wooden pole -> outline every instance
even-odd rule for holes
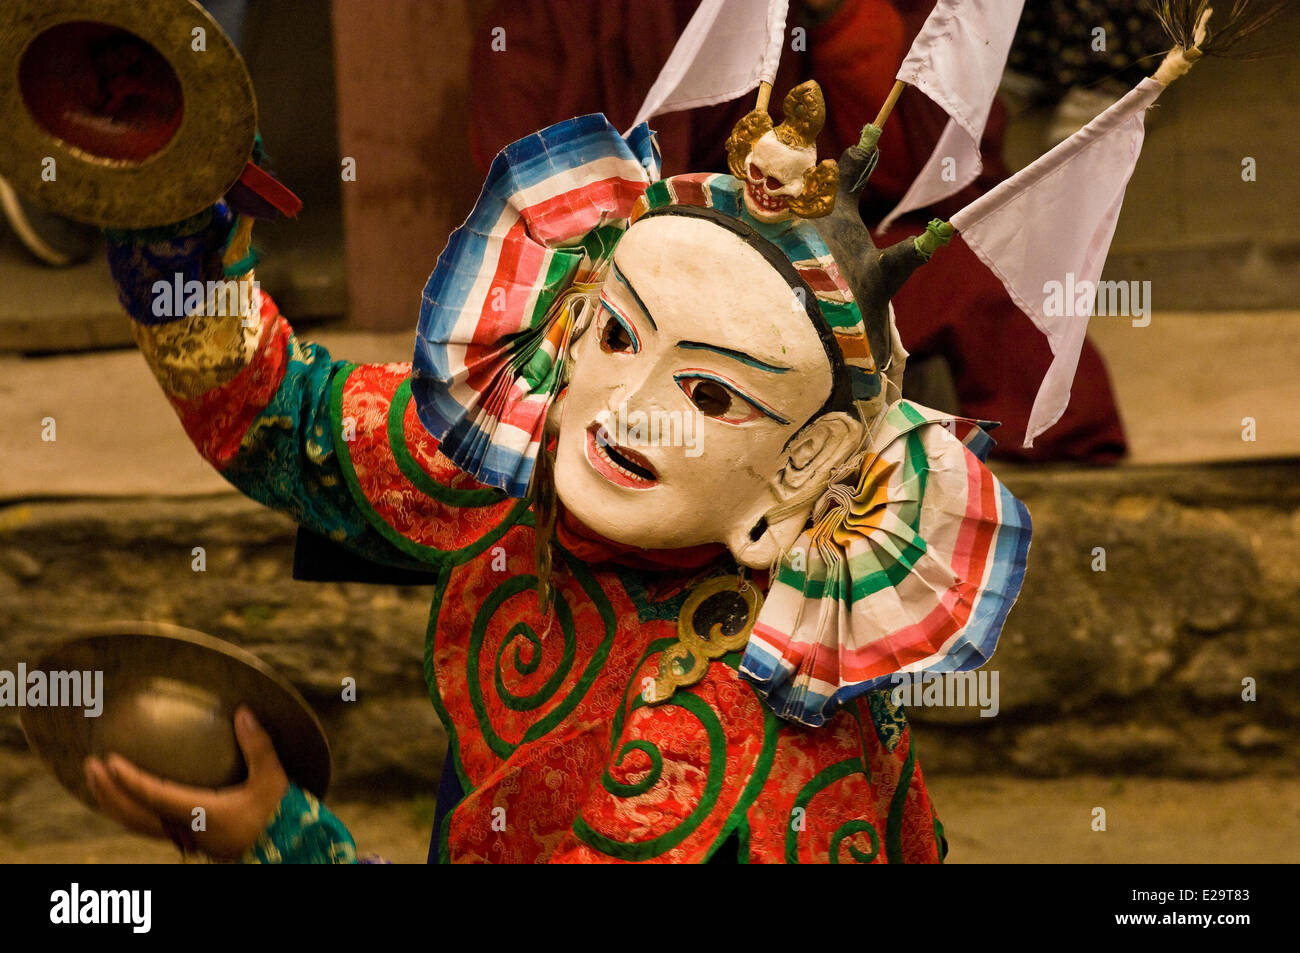
[[[758,93],[755,110],[766,112],[770,101],[772,87],[770,83],[764,81],[759,84]]]
[[[873,124],[873,125],[881,129],[893,110],[901,93],[907,84],[899,79],[894,85],[881,108]]]

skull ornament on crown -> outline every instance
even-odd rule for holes
[[[790,90],[783,103],[783,122],[774,128],[771,117],[765,110],[754,109],[739,122],[729,137],[726,146],[729,168],[736,177],[744,182],[744,201],[749,214],[762,223],[777,223],[794,217],[813,218],[828,214],[833,206],[838,180],[838,169],[833,159],[817,163],[816,139],[825,122],[826,110],[822,94],[816,82],[810,80]]]

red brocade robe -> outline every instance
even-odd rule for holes
[[[684,603],[703,581],[737,574],[736,564],[720,545],[669,551],[636,550],[596,538],[562,512],[552,545],[552,610],[539,612],[535,520],[529,504],[480,485],[444,457],[415,414],[407,363],[358,365],[332,359],[324,347],[299,341],[268,295],[257,294],[244,330],[228,317],[156,321],[151,314],[153,281],[180,272],[208,278],[220,273],[220,252],[230,222],[219,217],[176,235],[110,234],[109,261],[141,350],[198,450],[234,487],[377,564],[433,572],[436,580],[424,652],[429,694],[451,738],[448,753],[463,795],[433,835],[442,862],[700,862],[732,851],[746,862],[937,862],[947,853],[942,828],[931,806],[904,714],[883,690],[860,696],[817,729],[782,721],[738,673],[738,650],[710,663],[703,679],[653,706],[641,695],[664,650],[676,645]]]
[[[262,294],[241,369],[211,387],[192,371],[193,354],[210,345],[211,331],[142,321],[142,305],[165,246],[121,243],[110,248],[110,258],[142,350],[199,451],[238,489],[377,563],[436,572],[424,663],[431,699],[450,735],[449,755],[464,795],[434,834],[438,857],[445,862],[704,862],[728,843],[748,862],[937,862],[947,853],[942,830],[926,790],[905,716],[883,690],[862,696],[815,729],[781,721],[738,672],[739,651],[710,662],[704,679],[654,706],[643,701],[644,685],[657,674],[660,653],[678,642],[679,616],[692,589],[706,579],[738,572],[721,546],[651,553],[597,539],[563,514],[552,546],[554,602],[549,615],[538,609],[534,515],[529,504],[480,485],[449,462],[419,421],[410,392],[410,364],[357,365],[335,360],[319,345],[299,342],[268,296]]]

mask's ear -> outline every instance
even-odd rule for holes
[[[785,502],[819,476],[823,476],[844,462],[859,449],[864,432],[863,426],[856,416],[841,412],[832,412],[818,417],[792,438],[786,449],[786,463],[779,475],[775,489],[780,502]]]
[[[770,488],[778,506],[805,496],[806,500],[791,512],[769,524],[766,514],[774,508],[770,496],[737,531],[734,539],[728,541],[728,546],[740,563],[755,568],[766,568],[781,552],[789,549],[802,531],[828,475],[860,450],[866,428],[855,415],[843,412],[832,412],[820,416],[797,433],[787,444],[784,465],[774,478]]]

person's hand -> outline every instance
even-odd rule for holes
[[[175,841],[183,849],[198,850],[216,859],[237,860],[253,845],[272,818],[290,783],[269,737],[246,706],[239,707],[234,720],[235,733],[249,771],[243,784],[218,790],[183,786],[143,772],[115,753],[102,760],[92,756],[85,760],[85,773],[89,788],[104,813],[134,832]],[[203,830],[195,830],[195,808],[203,808]]]

